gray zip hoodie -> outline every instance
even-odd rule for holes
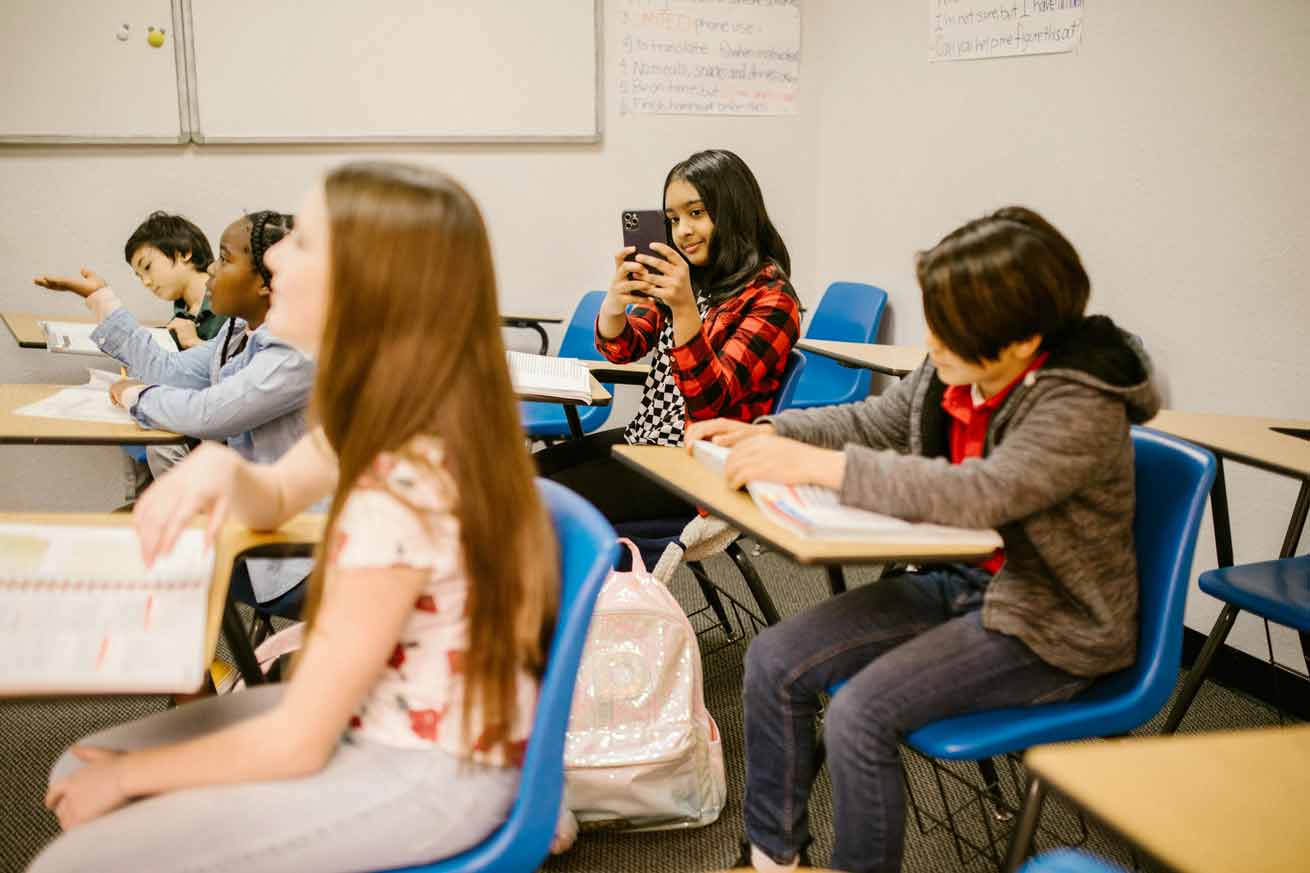
[[[1138,585],[1132,526],[1135,506],[1133,450],[1128,425],[1152,419],[1161,404],[1142,345],[1103,316],[1087,317],[1053,348],[1045,364],[1016,386],[990,420],[983,457],[952,465],[949,459],[949,417],[940,406],[945,387],[929,361],[882,395],[852,404],[784,413],[758,419],[773,424],[780,435],[844,452],[847,461],[840,499],[846,504],[911,520],[974,528],[997,528],[1005,542],[1005,562],[985,591],[982,619],[986,628],[1019,637],[1044,661],[1079,676],[1095,676],[1129,666],[1136,656]]]

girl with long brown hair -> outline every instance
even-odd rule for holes
[[[274,277],[270,329],[318,360],[311,413],[317,427],[275,465],[253,466],[225,447],[206,444],[149,490],[137,504],[136,523],[147,562],[168,551],[181,528],[199,513],[208,513],[211,536],[229,515],[254,528],[273,528],[330,492],[334,496],[311,585],[305,646],[291,681],[197,703],[88,737],[55,764],[46,801],[67,831],[37,859],[32,870],[137,870],[210,869],[343,871],[409,865],[449,856],[481,841],[504,819],[515,796],[557,597],[554,538],[533,484],[500,338],[493,267],[484,223],[471,197],[452,179],[421,167],[374,163],[342,166],[307,196],[293,235],[268,254]],[[221,809],[224,835],[213,839],[214,810]]]

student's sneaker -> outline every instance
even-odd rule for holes
[[[734,867],[746,870],[753,870],[752,847],[748,840],[742,839],[740,845],[740,855]],[[809,838],[799,852],[797,868],[808,868],[812,866],[809,856],[808,851],[813,839]]]

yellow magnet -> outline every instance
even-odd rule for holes
[[[152,26],[148,28],[147,41],[150,46],[157,48],[162,47],[165,41],[165,33],[163,29],[158,29]]]

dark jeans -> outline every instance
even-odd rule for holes
[[[612,457],[611,446],[625,444],[622,428],[598,432],[579,440],[570,440],[542,450],[533,455],[539,475],[564,485],[588,500],[613,524],[654,519],[675,518],[691,519],[696,513],[695,507]]]
[[[809,839],[807,805],[818,762],[815,758],[818,695],[836,681],[849,680],[826,708],[824,736],[834,796],[835,840],[832,867],[847,871],[893,873],[901,868],[906,813],[898,745],[906,734],[932,721],[976,711],[1068,699],[1089,682],[1044,663],[1019,639],[982,628],[981,598],[991,576],[974,567],[943,566],[892,577],[851,591],[763,631],[749,647],[743,690],[747,768],[745,818],[749,841],[779,862],[790,861]]]

